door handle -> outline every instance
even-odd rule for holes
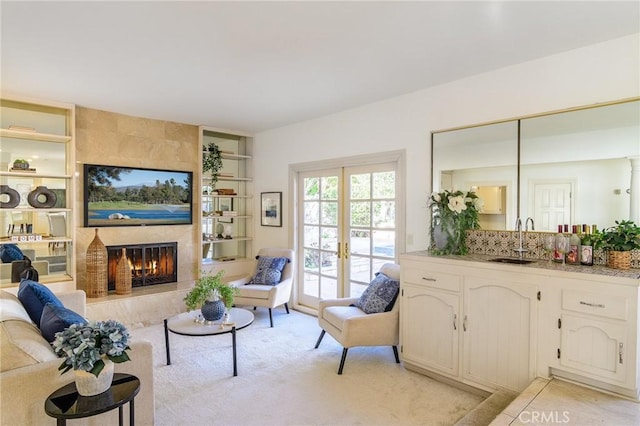
[[[453,317],[453,329],[456,330],[457,330],[457,314],[454,314]]]
[[[337,258],[340,259],[341,257],[341,244],[342,243],[338,242],[337,249]]]
[[[344,258],[347,259],[348,259],[350,254],[349,251],[349,247],[348,243],[344,243],[345,248],[344,249]]]

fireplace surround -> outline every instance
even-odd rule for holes
[[[177,278],[177,242],[160,242],[162,243],[116,245],[106,246],[108,254],[108,290],[115,290],[116,265],[122,254],[122,249],[125,249],[127,258],[131,267],[132,277],[132,287],[139,287],[176,282]]]

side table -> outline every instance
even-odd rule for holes
[[[123,406],[129,401],[129,425],[134,426],[134,399],[140,389],[140,380],[135,376],[127,374],[115,373],[111,387],[103,393],[93,396],[83,396],[78,394],[75,382],[70,383],[53,392],[45,401],[45,410],[46,414],[57,419],[57,426],[66,426],[66,420],[89,417],[96,415],[118,408],[119,412],[119,425],[123,426]]]

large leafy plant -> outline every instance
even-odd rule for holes
[[[606,251],[628,251],[640,249],[640,227],[630,220],[622,220],[620,221],[615,221],[615,225],[598,232],[594,234],[595,246],[596,248],[600,248]]]
[[[91,321],[86,324],[74,324],[60,332],[56,333],[52,346],[57,356],[66,358],[58,369],[64,373],[72,369],[81,370],[92,373],[97,377],[105,366],[103,359],[105,357],[116,363],[125,362],[131,360],[126,352],[130,348],[128,344],[129,338],[129,333],[125,326],[113,320],[105,321]]]
[[[223,282],[222,277],[225,271],[220,271],[214,275],[205,272],[200,278],[196,280],[195,285],[183,299],[189,311],[199,308],[208,300],[222,300],[227,308],[232,308],[234,297],[238,292],[238,288],[229,285]]]
[[[431,246],[432,251],[436,254],[448,254],[463,255],[469,253],[465,241],[467,229],[479,229],[479,219],[478,214],[482,207],[483,203],[474,191],[469,192],[445,190],[441,192],[434,192],[430,197],[429,207],[432,211],[431,232],[432,241]],[[438,232],[444,234],[446,241],[445,246],[437,247],[435,235]]]

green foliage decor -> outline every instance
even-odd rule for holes
[[[431,193],[429,205],[432,212],[431,231],[431,250],[434,254],[441,255],[449,254],[456,255],[464,255],[469,253],[465,241],[467,229],[480,229],[478,214],[482,207],[482,200],[472,191],[468,192],[443,190],[445,191]],[[440,232],[444,234],[446,241],[444,246],[438,247],[435,234]]]
[[[220,150],[216,144],[212,142],[208,146],[208,150],[203,152],[203,157],[202,161],[203,173],[211,172],[212,184],[214,187],[218,180],[218,176],[219,172],[223,166],[223,163]]]
[[[52,345],[55,353],[60,357],[66,358],[58,369],[64,373],[72,369],[89,372],[98,377],[105,365],[102,358],[106,357],[115,363],[121,363],[131,360],[126,352],[129,348],[129,332],[123,324],[113,320],[105,321],[91,321],[86,324],[74,324],[60,332],[56,333]]]
[[[595,247],[608,251],[628,251],[640,249],[640,227],[630,220],[622,220],[620,221],[615,221],[615,225],[597,232],[593,237]]]
[[[222,300],[227,308],[232,308],[234,297],[238,292],[238,288],[226,284],[222,282],[222,277],[225,271],[220,271],[214,275],[205,272],[200,278],[196,280],[195,285],[183,299],[189,311],[191,311],[201,307],[205,301],[212,299],[216,300],[218,299]]]

